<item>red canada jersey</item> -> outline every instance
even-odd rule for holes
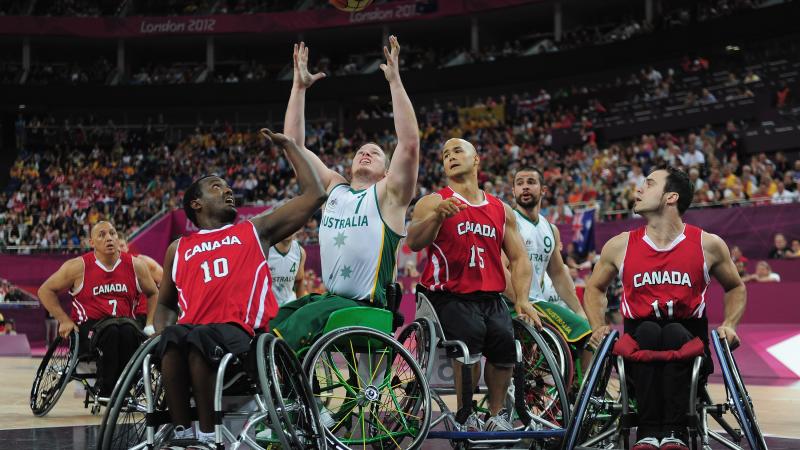
[[[268,321],[276,315],[278,306],[271,289],[272,280],[268,264],[254,225],[248,220],[235,225],[231,224],[215,230],[203,230],[179,239],[172,269],[172,277],[179,295],[180,314],[178,324],[236,323],[252,335],[255,329],[265,328]]]
[[[133,317],[140,316],[146,316],[148,312],[147,297],[142,291],[139,296],[134,307],[133,313]],[[137,252],[132,251],[127,252],[133,257],[139,256]]]
[[[428,261],[419,282],[430,291],[445,291],[463,294],[478,292],[503,292],[506,286],[501,257],[501,253],[506,219],[504,204],[496,198],[484,192],[485,199],[482,203],[475,205],[470,204],[460,195],[447,186],[437,193],[444,199],[455,197],[468,206],[455,215],[444,220],[433,243],[427,247]]]
[[[70,293],[73,299],[70,317],[75,323],[81,324],[89,320],[99,320],[111,317],[131,317],[134,305],[141,293],[136,276],[132,258],[129,254],[122,253],[112,268],[105,268],[96,258],[93,251],[82,256],[84,267],[83,281],[76,291]]]
[[[710,280],[701,242],[702,231],[700,228],[687,224],[682,234],[678,236],[670,246],[664,249],[657,249],[655,245],[645,233],[646,228],[642,227],[630,232],[625,255],[620,273],[623,287],[623,294],[621,302],[621,312],[624,317],[634,319],[677,319],[702,318],[705,313],[705,293]]]

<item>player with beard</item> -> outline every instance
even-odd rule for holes
[[[540,213],[540,202],[546,188],[542,184],[542,173],[533,168],[524,168],[515,172],[513,190],[517,207],[514,211],[518,228],[533,268],[533,275],[530,290],[527,296],[542,317],[555,328],[567,341],[575,346],[580,352],[579,356],[584,373],[591,359],[591,353],[584,348],[591,329],[585,313],[576,295],[575,286],[559,251],[560,243],[560,235],[558,229],[547,221]],[[567,304],[568,308],[549,301],[545,292],[545,275],[551,278],[556,294]],[[513,290],[507,289],[506,295],[513,299]],[[506,271],[509,278],[511,273]]]
[[[692,354],[705,355],[704,374],[713,371],[708,344],[708,320],[706,314],[705,293],[712,276],[717,279],[724,290],[724,320],[716,331],[731,344],[739,340],[735,330],[745,310],[746,291],[725,243],[720,237],[683,222],[682,216],[689,207],[693,197],[693,186],[686,173],[671,167],[653,170],[636,190],[634,212],[646,218],[646,225],[613,237],[603,247],[600,258],[586,287],[584,306],[593,330],[589,345],[596,347],[610,330],[605,321],[607,287],[618,273],[622,281],[623,293],[620,307],[624,320],[625,334],[617,343],[630,369],[639,420],[635,450],[686,450],[687,429],[685,421],[688,413]],[[678,350],[667,360],[646,362],[636,359],[637,350]]]

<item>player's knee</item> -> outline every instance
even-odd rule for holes
[[[661,336],[662,348],[665,350],[674,350],[678,349],[693,338],[691,334],[684,326],[679,323],[671,323],[664,326],[661,332]]]
[[[660,350],[661,342],[661,337],[662,329],[658,323],[651,321],[645,321],[638,325],[634,333],[634,337],[642,350]]]

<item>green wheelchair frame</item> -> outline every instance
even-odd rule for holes
[[[367,306],[347,308],[334,312],[327,321],[322,334],[313,345],[299,350],[297,354],[309,379],[321,414],[329,447],[337,449],[359,448],[386,449],[393,448],[415,449],[421,447],[427,435],[431,420],[431,403],[428,383],[423,371],[410,352],[394,338],[395,315],[402,293],[399,285],[393,284],[387,286],[387,309]]]

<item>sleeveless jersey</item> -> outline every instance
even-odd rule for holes
[[[485,199],[482,203],[475,205],[470,204],[460,195],[447,186],[437,193],[444,199],[455,197],[468,206],[457,214],[444,220],[434,241],[427,247],[428,261],[419,282],[430,291],[444,291],[465,294],[476,292],[503,292],[506,286],[501,257],[501,250],[504,237],[505,211],[503,203],[496,198],[484,192]]]
[[[272,290],[278,304],[280,306],[296,299],[294,287],[297,274],[302,256],[300,244],[295,240],[293,240],[286,254],[281,253],[276,246],[270,247],[268,258],[268,263],[272,277]]]
[[[514,209],[517,221],[517,226],[531,262],[533,275],[529,295],[530,301],[537,301],[550,300],[546,287],[549,280],[547,273],[548,264],[555,248],[555,237],[550,223],[540,213],[536,224],[525,215]],[[552,281],[549,286],[552,287]]]
[[[703,318],[705,313],[705,293],[710,280],[701,242],[702,231],[700,228],[687,224],[682,234],[677,237],[670,246],[659,250],[646,234],[644,226],[630,232],[624,260],[620,272],[623,288],[623,295],[621,301],[621,312],[624,317],[634,319],[674,319]]]
[[[105,268],[96,258],[93,251],[82,256],[84,265],[83,282],[74,292],[70,292],[73,298],[70,316],[75,323],[81,324],[89,320],[99,320],[111,317],[131,317],[133,308],[141,292],[134,269],[132,258],[129,254],[122,253],[112,268]]]
[[[172,269],[172,277],[179,295],[180,316],[177,324],[188,324],[234,323],[240,326],[252,335],[255,329],[263,328],[277,313],[277,304],[271,289],[271,276],[268,264],[254,225],[248,220],[235,225],[231,224],[215,230],[202,230],[179,239]]]
[[[332,188],[324,208],[319,231],[319,238],[323,281],[329,291],[336,295],[356,300],[366,300],[381,304],[385,303],[385,285],[396,279],[396,259],[399,241],[402,237],[389,228],[383,220],[379,208],[376,184],[364,190],[354,190],[344,183]]]
[[[140,316],[146,316],[148,312],[147,297],[142,291],[139,296],[134,307],[133,314],[132,313],[133,318]],[[127,252],[133,257],[139,256],[137,255],[139,254],[132,251]],[[160,286],[156,286],[157,288]]]

